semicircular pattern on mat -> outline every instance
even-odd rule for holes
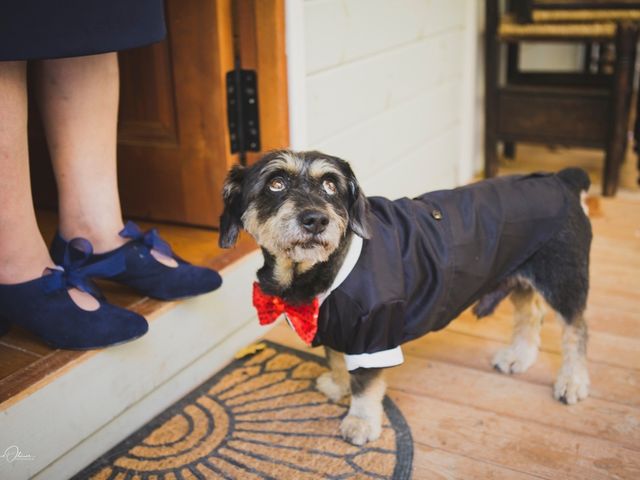
[[[77,479],[187,479],[294,479],[299,480],[329,478],[342,479],[410,478],[413,450],[410,432],[398,408],[386,397],[382,436],[377,441],[358,447],[342,440],[338,434],[340,421],[348,409],[348,398],[334,404],[315,389],[315,379],[326,369],[316,357],[275,344],[270,343],[267,348],[251,358],[237,360],[161,414],[77,475]]]

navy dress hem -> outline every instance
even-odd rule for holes
[[[61,58],[91,55],[116,51],[147,45],[164,39],[166,35],[163,0],[67,0],[63,2],[52,2],[48,0],[27,0],[20,2],[0,0],[0,61],[16,61]]]

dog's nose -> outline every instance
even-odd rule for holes
[[[310,233],[314,234],[314,235],[322,233],[326,228],[329,222],[329,218],[323,213],[319,211],[315,210],[307,210],[300,213],[299,220],[304,229]]]

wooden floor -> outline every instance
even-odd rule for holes
[[[91,353],[84,351],[57,350],[48,347],[32,335],[15,326],[10,332],[0,338],[0,410],[8,404],[28,392],[30,388]],[[223,250],[218,247],[218,233],[213,231],[174,225],[155,225],[159,230],[161,235],[170,242],[174,251],[187,261],[220,270],[256,247],[253,241],[243,234],[234,250]],[[154,315],[171,306],[173,302],[164,302],[137,295],[131,290],[109,282],[98,282],[101,289],[110,302],[130,309],[145,316],[149,320],[153,320]],[[56,215],[51,212],[43,211],[38,213],[38,220],[45,239],[49,241],[55,233],[57,221]],[[140,227],[144,229],[151,228],[150,224],[139,222]]]
[[[587,313],[590,332],[588,355],[592,386],[590,398],[573,407],[564,405],[552,399],[552,385],[560,364],[560,326],[550,312],[544,320],[540,355],[536,363],[524,374],[507,376],[492,370],[491,359],[495,352],[510,341],[512,305],[505,301],[494,316],[478,321],[467,312],[443,331],[431,334],[404,346],[406,364],[388,370],[389,396],[395,401],[410,425],[415,443],[414,479],[452,478],[468,479],[501,478],[595,479],[604,478],[640,479],[640,194],[626,190],[615,198],[591,201],[594,236],[591,277],[592,284]],[[266,338],[298,348],[305,348],[288,326],[280,324]],[[522,164],[509,166],[506,171],[517,170]]]

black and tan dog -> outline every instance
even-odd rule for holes
[[[390,200],[364,196],[347,161],[317,152],[273,151],[249,168],[237,166],[230,171],[223,190],[225,209],[221,218],[220,245],[232,247],[242,227],[251,234],[261,247],[265,258],[254,289],[254,301],[262,323],[268,323],[284,311],[292,327],[309,344],[325,346],[331,371],[319,377],[316,387],[334,401],[351,392],[351,407],[340,428],[344,438],[359,445],[378,437],[381,429],[382,400],[385,390],[381,369],[403,363],[401,344],[445,326],[475,302],[474,312],[480,317],[490,314],[507,295],[515,306],[514,330],[511,345],[496,354],[493,366],[503,373],[523,372],[536,360],[545,303],[557,312],[563,323],[563,362],[554,389],[554,397],[570,405],[588,396],[589,379],[586,364],[587,327],[583,317],[588,291],[588,270],[591,228],[580,197],[589,188],[589,178],[581,169],[566,169],[558,173],[502,177],[451,190],[432,192],[413,199]]]

